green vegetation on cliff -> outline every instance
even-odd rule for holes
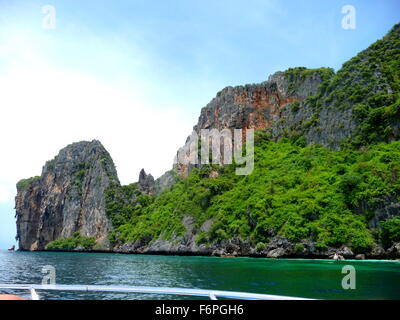
[[[38,176],[37,176],[29,178],[20,180],[17,184],[17,189],[24,190],[25,190],[29,187],[31,183],[40,179],[40,177]]]
[[[245,176],[235,176],[234,166],[194,169],[187,178],[182,180],[156,198],[148,198],[128,204],[119,203],[114,213],[113,221],[118,221],[111,240],[115,242],[125,242],[137,240],[148,241],[159,238],[169,239],[173,235],[182,235],[186,232],[182,222],[184,216],[194,217],[198,243],[208,243],[234,237],[251,240],[260,247],[276,235],[281,235],[294,242],[307,239],[315,241],[319,247],[349,245],[357,252],[363,252],[379,241],[378,232],[368,229],[368,222],[372,217],[373,210],[382,202],[382,197],[388,195],[400,196],[400,183],[398,177],[400,170],[400,142],[383,143],[361,150],[350,149],[339,151],[334,151],[318,146],[301,147],[286,140],[272,143],[264,133],[258,132],[256,136],[255,149],[255,168],[252,174]],[[210,218],[214,222],[208,232],[200,232],[201,225]],[[211,170],[218,170],[219,176],[211,179],[210,174]],[[359,214],[361,206],[369,208]],[[108,201],[108,209],[113,202]]]
[[[106,211],[115,229],[111,231],[109,237],[112,242],[119,240],[126,241],[135,237],[132,233],[133,229],[126,226],[136,225],[141,218],[141,216],[147,209],[152,202],[154,198],[140,192],[137,187],[137,183],[136,183],[125,186],[121,186],[115,185],[108,189],[106,193]],[[144,228],[142,235],[146,235],[146,231]]]
[[[337,73],[322,84],[317,95],[308,99],[317,110],[327,107],[339,110],[351,109],[356,121],[357,128],[351,141],[346,142],[357,147],[383,141],[388,142],[399,138],[400,134],[399,126],[400,122],[400,24],[398,24],[382,39],[377,41],[344,64]]]
[[[338,72],[336,82],[342,84],[331,91],[330,96],[336,96],[339,92],[342,97],[349,97],[348,102],[356,106],[352,109],[358,123],[357,134],[353,143],[357,146],[380,141],[390,141],[398,138],[400,133],[397,127],[400,121],[400,25],[396,25],[383,39],[376,42],[348,62],[344,64],[342,69]],[[356,77],[361,78],[356,85],[352,80]]]
[[[68,238],[61,238],[53,241],[47,244],[46,247],[47,250],[66,250],[83,249],[90,250],[94,247],[96,243],[96,239],[92,237],[81,236],[79,232],[75,232],[72,237]]]
[[[386,248],[391,246],[392,244],[396,242],[400,242],[400,217],[396,217],[385,221],[381,223],[381,234],[380,236],[383,244]]]
[[[294,88],[298,87],[301,82],[305,79],[310,76],[315,76],[316,74],[320,76],[322,80],[323,85],[327,83],[331,78],[334,74],[334,70],[330,68],[324,68],[310,69],[303,67],[298,67],[294,68],[290,68],[284,72],[285,76],[288,80],[290,84],[288,90],[291,95]],[[319,88],[320,91],[323,88]]]
[[[285,77],[290,80],[290,85],[296,88],[298,83],[315,72],[320,73],[322,80],[315,94],[300,102],[293,102],[288,109],[282,111],[285,115],[274,124],[274,137],[280,138],[285,137],[305,137],[305,142],[320,144],[336,149],[349,147],[356,148],[382,142],[389,142],[400,139],[400,24],[396,24],[382,39],[377,41],[348,61],[335,74],[332,70],[323,68],[319,69],[291,68],[285,72]]]

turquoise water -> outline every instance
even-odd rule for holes
[[[57,284],[128,285],[139,286],[158,286],[209,289],[240,291],[324,299],[400,299],[400,261],[344,261],[288,259],[284,260],[253,258],[233,258],[130,255],[90,253],[28,252],[16,252],[12,253],[2,251],[0,255],[0,283],[31,283],[40,284],[43,276],[41,270],[44,265],[51,265],[55,267]],[[105,294],[93,293],[47,292],[39,291],[43,299],[181,299],[184,297],[109,293]],[[345,275],[341,273],[343,265],[353,265],[356,271],[356,289],[344,290],[341,285],[342,279]]]

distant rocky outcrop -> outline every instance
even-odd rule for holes
[[[205,107],[201,111],[198,122],[193,129],[200,136],[200,129],[216,129],[220,130],[227,129],[268,129],[282,117],[282,113],[286,106],[294,102],[300,102],[317,93],[317,89],[326,76],[333,74],[332,70],[327,68],[315,69],[295,68],[304,71],[301,76],[294,76],[289,72],[277,72],[269,77],[267,81],[257,84],[232,87],[227,87],[220,91],[212,101]],[[181,176],[186,177],[190,171],[195,165],[190,164],[189,161],[176,161],[174,168]],[[186,158],[189,158],[189,147],[190,139],[188,138],[185,145],[177,152],[186,153]]]
[[[149,195],[159,195],[163,191],[168,189],[174,185],[178,178],[176,170],[170,170],[166,172],[161,176],[155,180],[151,174],[146,174],[145,170],[143,169],[139,172],[138,189],[143,193]]]
[[[17,236],[20,250],[42,250],[50,242],[57,239],[70,237],[76,232],[80,232],[83,236],[94,237],[102,248],[109,248],[107,237],[112,225],[105,212],[105,192],[111,184],[119,184],[115,166],[109,154],[99,141],[94,140],[90,142],[81,142],[72,144],[61,150],[55,158],[45,164],[40,177],[20,181],[17,186],[16,207],[17,229]]]
[[[127,243],[114,247],[113,251],[119,253],[152,254],[193,255],[229,257],[244,256],[258,257],[279,258],[311,258],[334,259],[335,255],[341,259],[356,259],[360,260],[367,259],[398,259],[400,256],[400,243],[396,243],[386,250],[379,246],[374,247],[366,254],[355,254],[350,247],[344,246],[337,248],[329,247],[325,248],[321,248],[317,246],[316,242],[305,240],[299,243],[290,242],[288,239],[278,236],[273,237],[270,242],[260,249],[255,244],[248,240],[244,240],[236,237],[211,244],[196,244],[195,240],[196,236],[188,227],[186,236],[174,237],[169,240],[158,239],[149,243],[142,240]]]
[[[150,174],[146,174],[145,170],[143,169],[142,169],[139,174],[138,187],[139,190],[146,194],[150,195],[154,195],[155,193],[155,182],[153,176]]]
[[[178,175],[176,171],[174,170],[170,170],[166,172],[161,176],[155,180],[155,189],[156,195],[159,195],[161,192],[170,188],[176,183],[178,179]]]

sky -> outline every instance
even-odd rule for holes
[[[274,72],[297,66],[312,68],[331,67],[337,70],[343,63],[380,38],[396,23],[400,22],[400,0],[299,1],[295,0],[167,0],[121,0],[117,1],[97,0],[0,0],[0,148],[2,155],[0,162],[0,250],[15,243],[14,198],[16,194],[15,183],[24,178],[39,175],[45,162],[53,158],[59,150],[72,142],[99,139],[114,159],[121,182],[125,184],[137,181],[139,172],[143,168],[157,177],[172,167],[173,158],[178,148],[183,145],[204,106],[224,87],[264,81]],[[343,29],[342,21],[347,13],[342,13],[342,7],[350,4],[355,10],[355,29]]]

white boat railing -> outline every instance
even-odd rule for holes
[[[131,286],[112,286],[90,285],[46,285],[24,284],[0,284],[0,289],[23,290],[30,290],[32,300],[40,300],[37,290],[54,291],[65,291],[88,292],[107,292],[130,293],[155,294],[166,295],[173,295],[190,296],[205,297],[213,300],[217,300],[217,298],[222,298],[244,300],[314,300],[305,298],[275,295],[228,291],[181,288],[157,287]]]

